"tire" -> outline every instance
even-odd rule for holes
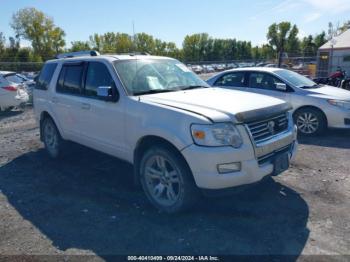
[[[313,136],[322,134],[326,129],[327,127],[327,122],[325,117],[322,112],[316,109],[310,108],[304,108],[306,109],[301,109],[297,111],[294,115],[294,121],[297,126],[298,130],[298,134],[305,136]]]
[[[174,213],[184,211],[191,207],[199,199],[199,191],[194,182],[192,174],[184,159],[177,152],[164,146],[154,146],[146,151],[141,158],[139,166],[139,176],[143,190],[151,203],[160,210],[169,213]]]
[[[41,129],[43,141],[45,145],[45,148],[49,156],[54,159],[60,158],[62,154],[64,142],[55,124],[51,118],[47,117],[43,120],[42,124]]]

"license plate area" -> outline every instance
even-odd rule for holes
[[[274,169],[273,176],[276,176],[282,173],[288,169],[289,167],[289,156],[288,152],[284,152],[286,153],[277,154],[273,162],[274,166]]]

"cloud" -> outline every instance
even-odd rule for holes
[[[345,12],[350,10],[350,1],[348,0],[303,0],[310,5],[316,10],[320,12],[330,12],[334,14]]]
[[[270,15],[276,13],[278,13],[289,12],[297,7],[301,4],[300,0],[285,0],[280,3],[272,7],[267,8],[261,12],[253,16],[249,17],[250,20],[257,20],[258,18],[268,14]],[[265,2],[265,5],[270,4],[271,6],[271,2]]]
[[[322,14],[318,12],[313,12],[315,13],[311,13],[305,16],[304,20],[307,24],[308,23],[312,22],[318,19],[322,16]]]

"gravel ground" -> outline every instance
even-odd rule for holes
[[[64,160],[54,161],[48,158],[39,139],[39,133],[30,108],[24,111],[10,112],[0,115],[0,255],[61,255],[84,254],[88,260],[108,259],[108,255],[118,254],[131,255],[187,254],[290,255],[291,260],[307,258],[299,255],[332,255],[324,257],[318,256],[317,260],[335,260],[344,261],[349,258],[341,255],[350,255],[350,173],[350,132],[330,131],[325,135],[317,138],[301,139],[298,155],[291,169],[278,177],[269,179],[244,191],[225,198],[204,198],[188,213],[177,215],[168,215],[157,211],[150,205],[141,191],[133,187],[131,166],[119,160],[80,146],[72,146]]]

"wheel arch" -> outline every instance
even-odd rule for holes
[[[134,150],[133,158],[134,168],[134,182],[138,185],[140,184],[139,175],[139,171],[138,173],[140,166],[139,166],[143,153],[148,149],[156,145],[160,145],[170,150],[176,154],[183,160],[186,165],[187,168],[191,171],[191,170],[186,160],[179,149],[172,143],[166,139],[163,138],[158,136],[152,135],[148,135],[139,139]],[[191,176],[193,180],[194,181],[193,175]]]
[[[298,108],[295,110],[294,110],[293,114],[293,118],[295,121],[295,117],[296,113],[302,110],[307,109],[311,109],[315,110],[319,112],[323,115],[324,119],[326,122],[326,126],[328,126],[328,120],[326,115],[323,110],[318,107],[309,105],[305,106],[302,106]]]
[[[40,115],[39,126],[40,130],[40,140],[43,141],[43,137],[42,126],[43,121],[47,118],[50,118],[53,122],[57,128],[60,136],[61,134],[61,132],[55,120],[52,116],[48,111],[42,111]]]

